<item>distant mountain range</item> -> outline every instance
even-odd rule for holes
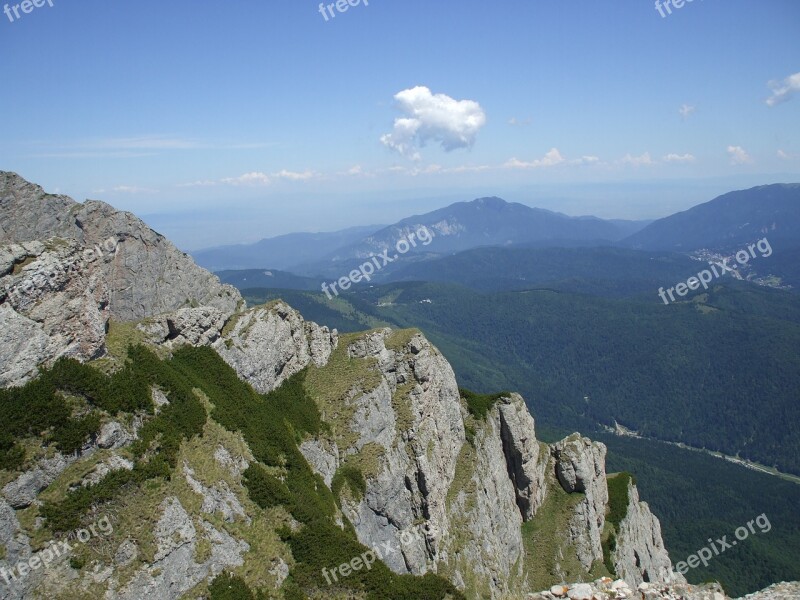
[[[767,185],[728,193],[690,209],[656,221],[624,240],[622,245],[645,250],[664,250],[684,252],[705,248],[724,250],[739,250],[742,245],[766,236],[772,243],[787,247],[800,246],[800,183]]]
[[[373,226],[358,226],[339,231],[326,233],[293,233],[272,238],[264,239],[252,244],[244,244],[220,246],[196,251],[191,254],[197,264],[212,271],[219,271],[231,269],[277,269],[288,270],[300,264],[317,261],[341,247],[349,245],[382,228],[382,224]]]
[[[571,261],[579,273],[567,270],[547,280],[573,276],[584,277],[594,264],[616,262],[615,269],[632,267],[638,260],[654,266],[652,258],[610,251],[609,246],[636,251],[686,253],[703,249],[721,253],[731,253],[765,236],[777,251],[770,261],[771,272],[795,286],[800,280],[795,258],[800,254],[800,184],[774,184],[728,193],[696,207],[655,221],[604,220],[594,217],[573,217],[492,197],[457,203],[422,215],[414,215],[389,226],[356,227],[331,233],[297,233],[266,239],[256,243],[218,247],[192,253],[199,265],[223,273],[222,280],[241,287],[284,287],[309,290],[320,280],[336,278],[358,267],[365,259],[389,249],[389,256],[397,255],[396,244],[425,228],[433,235],[433,242],[412,246],[401,261],[394,262],[375,276],[376,281],[422,280],[448,280],[471,285],[468,272],[453,273],[453,268],[466,261],[466,272],[487,261],[500,260],[499,271],[483,269],[483,285],[498,289],[497,280],[504,280],[503,289],[517,289],[529,282],[542,282],[544,274]],[[589,259],[594,252],[571,252],[548,264],[540,251],[540,264],[533,273],[530,259],[523,260],[523,271],[512,261],[520,256],[512,251],[525,248],[607,248]],[[438,258],[446,261],[435,266],[427,263]],[[304,278],[293,280],[280,270]],[[466,251],[476,251],[460,258],[452,257]],[[499,248],[510,249],[511,253],[497,252]],[[252,270],[246,274],[231,271]],[[494,248],[486,253],[477,249]]]
[[[590,216],[572,217],[559,213],[508,202],[495,197],[456,203],[429,213],[409,217],[389,226],[357,227],[333,233],[298,233],[263,240],[258,243],[206,249],[191,253],[199,265],[217,271],[239,269],[281,269],[305,275],[317,275],[328,272],[331,266],[361,261],[388,248],[393,252],[397,242],[425,227],[434,235],[434,241],[427,245],[418,244],[408,254],[445,255],[484,246],[556,245],[565,246],[590,246],[617,242],[646,226],[650,221],[605,220]],[[333,270],[337,272],[343,267],[338,266]]]

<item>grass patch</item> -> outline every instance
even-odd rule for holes
[[[339,340],[339,345],[333,352],[327,365],[321,368],[313,366],[308,369],[305,381],[305,389],[318,407],[325,422],[330,425],[330,433],[340,449],[344,453],[358,441],[360,434],[351,430],[351,422],[356,408],[351,401],[355,393],[363,394],[375,389],[381,383],[381,376],[376,367],[376,359],[371,357],[362,359],[349,357],[348,346],[363,337],[364,333],[342,335]]]
[[[609,496],[607,521],[611,523],[617,530],[627,514],[629,503],[629,486],[631,483],[635,485],[635,481],[632,475],[626,472],[623,472],[607,477],[607,484]]]
[[[567,581],[588,580],[589,575],[584,569],[577,557],[575,549],[566,537],[569,530],[569,523],[576,507],[586,496],[581,493],[568,494],[553,478],[549,478],[547,494],[544,502],[537,512],[533,519],[523,524],[522,534],[526,557],[525,562],[528,568],[528,584],[530,589],[547,589],[553,585]]]
[[[497,401],[504,397],[508,397],[511,393],[507,392],[502,392],[494,394],[477,394],[465,388],[460,388],[459,391],[462,398],[466,401],[467,407],[471,415],[477,420],[483,420],[488,412],[494,405]]]

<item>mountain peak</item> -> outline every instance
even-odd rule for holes
[[[479,207],[484,207],[496,210],[503,209],[511,204],[501,198],[492,196],[494,197],[484,197],[476,199],[466,204],[472,204]]]

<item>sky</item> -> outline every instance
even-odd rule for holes
[[[237,0],[227,3],[204,0],[36,0],[42,7],[0,2],[0,49],[3,85],[0,97],[0,170],[14,171],[52,192],[104,201],[138,215],[185,250],[248,241],[296,231],[329,231],[356,225],[387,224],[455,202],[488,195],[575,215],[593,214],[605,218],[652,219],[683,210],[725,192],[767,183],[800,181],[800,3],[796,0],[699,0],[655,5],[649,0],[509,0],[505,1],[353,0],[354,6],[299,0]]]

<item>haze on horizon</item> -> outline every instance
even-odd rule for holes
[[[511,2],[491,7],[473,0],[453,6],[376,0],[324,21],[315,2],[264,4],[246,0],[235,9],[180,0],[170,3],[56,2],[14,21],[0,20],[0,40],[7,93],[0,100],[4,120],[0,164],[53,192],[100,200],[137,214],[184,249],[255,240],[296,231],[330,231],[356,225],[389,223],[450,204],[490,195],[567,214],[650,220],[683,210],[728,191],[770,183],[800,181],[800,61],[800,5],[792,0],[766,2],[707,0],[687,4],[664,19],[650,2],[623,0],[617,3]]]

